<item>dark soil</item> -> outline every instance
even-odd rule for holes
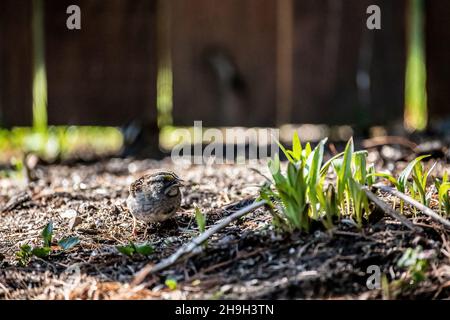
[[[136,286],[130,285],[136,273],[148,263],[156,263],[168,256],[199,233],[194,216],[194,204],[207,214],[208,227],[248,203],[258,194],[258,187],[266,180],[254,168],[267,175],[266,165],[235,166],[231,165],[174,167],[168,159],[161,161],[121,159],[110,159],[91,164],[53,165],[39,166],[35,173],[36,182],[29,183],[16,179],[0,179],[0,207],[9,203],[0,218],[0,299],[130,299],[141,298],[168,299],[251,298],[274,299],[297,298],[353,299],[407,298],[448,298],[450,294],[450,248],[447,231],[437,224],[419,213],[408,217],[423,228],[423,232],[411,231],[382,212],[376,212],[361,231],[347,219],[342,221],[330,231],[318,226],[310,233],[283,234],[273,228],[269,211],[263,208],[258,209],[225,228],[211,239],[202,252],[156,275],[149,276],[143,284]],[[148,257],[138,256],[131,258],[118,252],[115,246],[127,244],[132,237],[132,220],[125,203],[130,183],[146,171],[159,168],[172,169],[188,183],[183,190],[184,197],[182,207],[176,219],[164,223],[147,226],[139,224],[135,243],[150,242],[156,251]],[[54,239],[60,239],[67,236],[78,236],[82,243],[67,252],[53,252],[48,259],[33,258],[27,267],[17,266],[15,255],[21,244],[41,245],[40,231],[51,220],[55,223]],[[429,267],[425,273],[426,279],[417,284],[408,280],[406,270],[397,267],[397,262],[407,248],[420,246],[429,254]],[[366,284],[368,276],[367,267],[371,265],[378,265],[389,283],[399,279],[406,279],[400,289],[392,293],[377,289],[369,290]],[[165,284],[167,277],[178,281],[176,290],[169,290]],[[71,229],[71,222],[75,214],[78,224]],[[379,194],[387,202],[392,203],[393,199]],[[384,160],[379,165],[388,165]],[[445,168],[443,163],[438,170]]]

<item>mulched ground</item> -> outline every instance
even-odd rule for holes
[[[378,265],[390,281],[401,278],[405,270],[398,268],[396,263],[407,248],[421,246],[431,257],[425,280],[416,285],[405,286],[395,298],[448,298],[450,294],[450,248],[448,231],[422,215],[409,216],[411,220],[423,227],[423,232],[413,232],[381,212],[374,212],[370,222],[360,231],[346,219],[330,231],[318,226],[309,234],[295,233],[290,235],[280,233],[272,226],[270,213],[262,207],[228,226],[210,240],[203,252],[147,279],[144,283],[138,286],[131,285],[135,273],[149,263],[156,263],[168,256],[199,233],[194,216],[194,204],[207,214],[208,227],[251,201],[241,201],[258,195],[258,187],[266,180],[252,168],[268,175],[265,164],[242,166],[233,165],[173,167],[170,159],[160,161],[148,160],[110,159],[91,164],[57,165],[39,166],[35,173],[38,181],[28,184],[12,179],[0,179],[0,207],[17,196],[17,206],[0,214],[0,298],[5,299],[210,299],[276,298],[377,299],[386,297],[380,289],[369,290],[366,285],[368,265]],[[186,181],[182,208],[175,220],[148,226],[139,224],[136,243],[151,242],[156,251],[148,257],[137,256],[132,258],[122,255],[116,250],[116,246],[126,244],[131,239],[132,220],[125,204],[129,184],[146,171],[159,168],[172,169]],[[78,236],[82,242],[68,252],[54,253],[46,260],[33,258],[27,267],[18,267],[14,256],[21,244],[41,245],[40,232],[50,219],[55,225],[54,239],[60,239],[67,236]],[[393,162],[380,161],[380,165],[388,167],[395,163],[400,169],[404,164],[396,158]],[[177,281],[177,288],[171,291],[165,284],[167,277]],[[72,228],[74,214],[78,217],[76,226]],[[390,203],[394,200],[383,194],[383,199]],[[443,163],[438,170],[445,168]],[[379,155],[370,155],[376,159]]]

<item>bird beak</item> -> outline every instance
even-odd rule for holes
[[[173,184],[170,184],[169,188],[178,187],[184,186],[185,185],[183,180],[179,179],[176,179],[176,180],[171,183]]]
[[[185,186],[186,185],[184,180],[183,180],[179,178],[177,178],[175,183],[173,185],[181,186]]]

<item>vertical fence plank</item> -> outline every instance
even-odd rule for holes
[[[32,124],[32,50],[31,25],[31,1],[3,0],[0,3],[0,126],[10,127],[11,126],[27,126]]]
[[[382,25],[382,30],[374,33],[373,62],[370,68],[371,90],[371,100],[369,104],[369,110],[367,124],[385,124],[395,120],[402,121],[404,112],[405,95],[406,49],[406,0],[398,0],[394,1],[386,0],[381,1],[368,1],[369,4],[377,4],[381,7]],[[366,29],[366,33],[371,32]]]
[[[277,125],[279,125],[290,122],[290,118],[292,111],[292,99],[293,65],[293,29],[294,25],[293,0],[277,0],[277,58],[276,62],[277,68],[277,73],[276,77],[277,81],[277,105]]]
[[[285,119],[290,122],[351,123],[364,125],[380,123],[401,117],[403,111],[404,63],[404,1],[305,0],[294,2],[293,111]],[[155,1],[95,0],[45,1],[46,52],[49,98],[48,114],[50,124],[99,124],[118,125],[134,118],[145,119],[156,124],[156,58]],[[275,0],[227,0],[197,0],[191,1],[171,0],[172,28],[171,39],[174,80],[174,123],[191,125],[194,119],[204,120],[206,125],[274,125],[276,118],[277,93],[286,88],[277,88],[277,5]],[[5,0],[0,3],[0,41],[0,109],[3,123],[31,124],[31,61],[30,2]],[[440,83],[446,83],[439,80],[449,74],[439,59],[445,42],[429,40],[428,45],[430,109],[437,110],[443,107]],[[365,28],[366,9],[369,4],[378,4],[382,11],[382,30],[370,31]],[[71,31],[66,28],[66,7],[72,4],[80,5],[82,12],[82,31]],[[434,15],[427,29],[430,40],[437,31],[445,32],[445,15],[437,15],[448,7],[437,5],[428,10]]]
[[[352,124],[363,127],[372,124],[385,124],[386,121],[399,119],[403,111],[405,54],[404,33],[404,1],[316,0],[295,1],[294,80],[294,105],[292,117],[294,122],[307,123]],[[366,8],[372,4],[380,5],[382,15],[382,30],[367,30],[366,25]]]
[[[172,0],[172,45],[174,92],[174,124],[179,125],[192,125],[194,120],[203,120],[205,126],[241,125],[250,126],[257,125],[262,126],[275,124],[276,86],[275,82],[276,66],[276,1],[272,0],[194,0],[190,1]]]
[[[156,128],[156,32],[155,1],[141,0],[128,1],[122,0],[60,0],[45,2],[46,57],[48,80],[48,118],[50,124],[105,125],[121,125],[128,121],[136,119],[149,123]],[[67,7],[74,4],[81,8],[81,30],[67,30],[66,20],[69,16],[66,12]]]
[[[430,118],[435,120],[443,116],[450,117],[450,64],[449,60],[450,54],[450,2],[446,1],[425,1],[425,21],[426,27],[425,27],[427,75],[428,105]]]

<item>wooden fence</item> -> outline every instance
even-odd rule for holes
[[[405,49],[405,14],[408,0],[164,0],[165,7],[155,0],[44,0],[44,40],[48,93],[48,124],[71,124],[120,125],[130,120],[139,119],[156,127],[157,57],[170,56],[173,75],[173,117],[175,125],[192,125],[194,120],[203,120],[203,126],[273,126],[283,123],[308,123],[351,124],[364,127],[401,119],[404,107]],[[32,0],[1,0],[0,5],[0,122],[1,126],[31,125],[33,45],[31,28]],[[449,115],[450,55],[449,34],[450,2],[442,0],[426,1],[426,23],[429,109],[432,116]],[[373,3],[379,5],[382,13],[382,30],[366,29],[366,8]],[[66,8],[73,3],[81,7],[82,30],[66,29]],[[161,25],[170,26],[162,31]]]

